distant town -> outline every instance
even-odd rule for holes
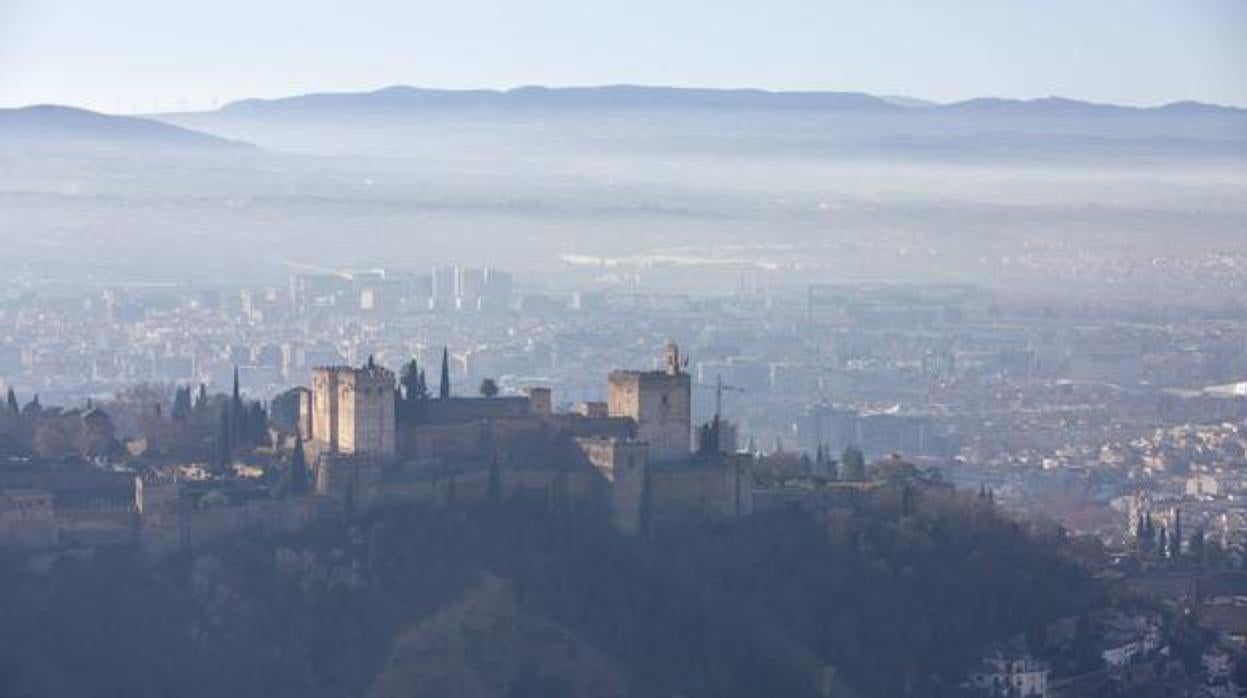
[[[824,285],[761,289],[744,282],[735,294],[696,296],[604,288],[565,292],[536,287],[498,268],[445,266],[426,273],[385,270],[300,272],[272,286],[60,285],[10,279],[0,302],[0,375],[8,398],[0,408],[0,543],[40,558],[120,545],[154,556],[202,547],[235,535],[297,531],[323,519],[397,502],[531,501],[543,506],[597,512],[620,534],[646,539],[674,527],[796,507],[833,521],[886,483],[963,489],[1013,514],[1095,542],[1101,572],[1155,603],[1154,610],[1105,610],[1094,618],[1100,669],[1077,677],[1128,686],[1143,665],[1162,671],[1168,652],[1165,613],[1183,609],[1210,635],[1201,655],[1208,671],[1193,682],[1216,690],[1233,685],[1230,668],[1247,635],[1247,607],[1235,591],[1218,592],[1217,572],[1243,569],[1247,552],[1247,318],[1241,309],[1048,301],[957,285]],[[1035,645],[997,645],[967,677],[968,687],[1019,686],[1017,696],[1057,695],[1076,678]],[[1074,619],[1048,629],[1056,646],[1075,640]]]

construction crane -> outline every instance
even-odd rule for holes
[[[698,388],[715,389],[715,417],[722,417],[722,406],[723,392],[726,391],[742,393],[747,392],[744,388],[724,384],[722,380],[721,374],[716,374],[716,381],[714,385],[699,383],[695,384]]]

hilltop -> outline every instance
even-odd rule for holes
[[[254,146],[141,117],[109,115],[78,108],[56,105],[37,105],[12,109],[0,109],[0,141],[27,147],[50,146],[112,146],[130,148],[173,148],[207,150],[248,149]]]

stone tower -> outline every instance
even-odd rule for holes
[[[316,368],[313,373],[313,385],[310,398],[311,420],[310,439],[318,452],[346,456],[365,456],[388,460],[396,454],[395,421],[395,375],[390,371],[371,363],[360,368],[338,366]]]
[[[664,369],[652,371],[613,371],[609,377],[608,412],[611,417],[630,417],[637,422],[637,439],[649,443],[649,461],[657,463],[689,459],[691,448],[691,378],[683,369],[682,360],[677,344],[669,343],[664,351]]]
[[[396,381],[393,372],[378,366],[370,359],[365,366],[358,368],[339,366],[315,368],[313,374],[313,386],[305,407],[311,410],[311,419],[300,419],[311,426],[310,447],[316,454],[315,490],[317,495],[333,497],[362,509],[372,504],[379,497],[382,465],[396,456]]]

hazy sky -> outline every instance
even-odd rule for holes
[[[436,87],[493,87],[616,83],[850,90],[951,100],[976,96],[1034,97],[1052,95],[1139,105],[1187,99],[1247,105],[1247,0],[717,0],[353,0],[347,3],[318,0],[0,0],[0,106],[57,101],[112,111],[200,109],[232,99],[331,90],[361,90],[399,83]]]

